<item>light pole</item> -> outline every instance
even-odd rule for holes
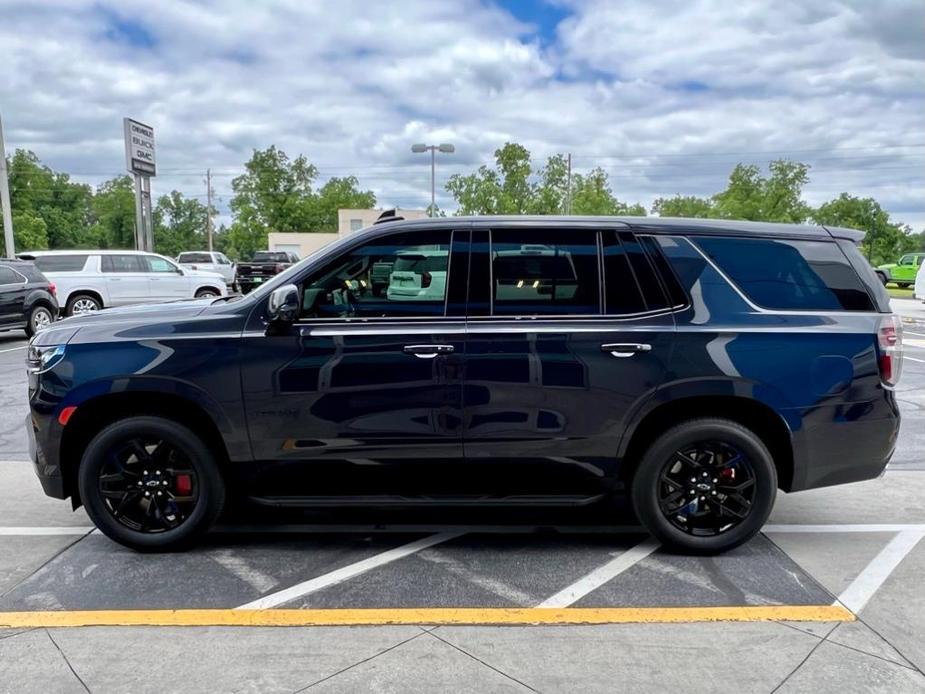
[[[429,211],[429,216],[433,217],[435,213],[435,155],[437,151],[444,153],[452,153],[456,150],[453,144],[443,143],[438,145],[416,144],[412,145],[411,151],[415,153],[422,153],[427,151],[431,151],[431,203]]]

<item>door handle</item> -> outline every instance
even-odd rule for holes
[[[613,356],[619,358],[626,358],[634,356],[637,353],[651,351],[652,347],[650,344],[632,343],[612,343],[601,345],[601,351],[608,352]]]
[[[413,355],[419,358],[426,359],[432,359],[439,355],[444,355],[454,353],[454,346],[446,344],[438,344],[436,345],[408,345],[403,347],[404,353]]]

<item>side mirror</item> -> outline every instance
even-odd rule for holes
[[[295,321],[299,315],[300,305],[299,288],[293,284],[287,284],[272,291],[270,295],[267,310],[269,319],[274,322],[283,322],[290,323]]]

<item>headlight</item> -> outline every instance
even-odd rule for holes
[[[29,345],[27,353],[27,370],[32,373],[41,373],[47,371],[52,368],[63,359],[65,352],[66,346],[62,344],[60,345],[45,345],[41,346]]]

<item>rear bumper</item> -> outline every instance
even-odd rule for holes
[[[886,402],[834,408],[822,408],[805,416],[801,430],[794,433],[794,472],[790,492],[843,484],[876,478],[882,475],[895,450],[900,424],[900,416],[891,393]],[[874,412],[886,408],[887,412]]]

